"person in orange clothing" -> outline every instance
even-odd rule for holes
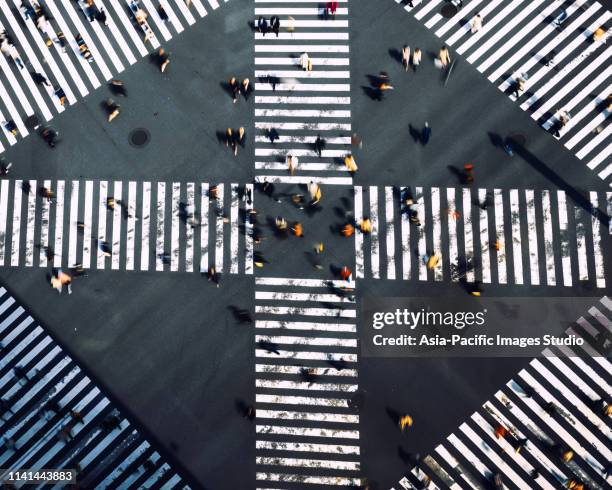
[[[348,237],[352,236],[354,233],[354,227],[352,224],[348,223],[342,228],[341,233],[343,236]]]
[[[406,414],[401,417],[400,418],[398,424],[401,430],[402,430],[403,432],[406,427],[411,427],[413,424],[413,420],[411,416],[407,414]]]
[[[350,283],[352,278],[352,273],[350,269],[346,266],[345,266],[341,269],[340,274],[341,278],[346,281]]]
[[[507,434],[508,432],[506,428],[500,425],[498,425],[495,430],[495,435],[497,439],[504,438]]]
[[[304,236],[303,232],[303,228],[301,224],[302,223],[296,222],[294,226],[291,228],[296,237],[302,237]]]

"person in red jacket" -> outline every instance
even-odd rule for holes
[[[328,15],[335,18],[336,11],[338,7],[338,2],[336,1],[328,1],[326,5],[326,11],[327,15]]]

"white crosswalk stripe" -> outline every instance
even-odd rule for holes
[[[359,415],[355,412],[359,397],[357,375],[356,304],[351,291],[345,290],[346,282],[305,279],[255,277],[255,288],[256,396],[255,400],[257,480],[261,481],[260,485],[271,482],[286,482],[315,483],[323,485],[361,485],[360,472]],[[308,477],[300,472],[308,468]],[[330,445],[329,439],[337,441]]]
[[[246,187],[252,189],[252,185],[218,185],[219,198],[209,199],[210,184],[205,183],[112,181],[41,181],[3,180],[0,185],[0,265],[44,267],[48,266],[72,268],[79,264],[85,269],[96,269],[189,272],[206,272],[211,266],[231,274],[252,273],[253,250],[252,238],[243,231],[247,212],[253,205],[253,199],[249,205],[244,197]],[[45,188],[52,193],[50,199],[45,193]],[[156,211],[151,217],[152,205]]]
[[[413,195],[408,188],[355,186],[355,218],[358,222],[363,216],[369,216],[374,227],[371,233],[355,232],[356,278],[419,280],[458,280],[463,278],[470,283],[476,282],[518,285],[562,285],[567,287],[588,281],[600,289],[606,286],[609,208],[609,194],[590,192],[590,205],[574,202],[564,191],[497,189],[415,188]],[[420,224],[411,223],[405,202],[412,195]],[[432,271],[428,270],[427,262],[435,253],[440,257]],[[593,252],[587,252],[587,242],[592,238]],[[396,260],[396,248],[402,251],[402,260]],[[551,212],[557,210],[554,217]]]
[[[481,488],[480,481],[493,481],[495,475],[501,476],[503,488],[542,489],[572,488],[582,483],[585,488],[608,488],[612,481],[609,471],[611,430],[606,412],[612,389],[601,377],[609,378],[612,369],[606,347],[600,341],[602,335],[609,334],[612,323],[612,301],[604,296],[597,305],[589,309],[566,333],[580,337],[584,343],[581,347],[551,347],[542,352],[543,357],[534,359],[465,422],[441,444],[436,447],[435,456],[426,456],[420,465],[400,480],[399,485],[405,488],[423,488],[423,484],[438,485],[442,488]]]
[[[609,111],[610,76],[612,72],[609,61],[612,49],[605,44],[612,34],[609,22],[612,14],[596,1],[574,0],[570,2],[533,0],[494,0],[487,2],[472,0],[447,19],[438,12],[444,4],[439,0],[424,2],[414,2],[414,7],[405,6],[405,10],[411,13],[447,45],[453,47],[458,55],[462,55],[502,91],[521,105],[545,130],[549,131],[601,178],[611,185],[612,168]],[[482,28],[472,34],[469,20],[477,14],[483,18]],[[515,91],[517,76],[525,80],[525,90],[521,93]],[[560,120],[558,110],[567,111],[571,117],[565,125]],[[564,18],[562,22],[557,21],[563,12]]]
[[[126,417],[113,404],[71,357],[67,355],[32,317],[11,296],[4,287],[0,287],[0,341],[2,345],[2,376],[0,380],[0,427],[3,437],[3,443],[0,449],[0,462],[3,468],[26,467],[35,470],[45,468],[78,468],[78,479],[86,488],[107,488],[111,485],[126,488],[137,488],[145,481],[163,488],[189,488],[179,475],[162,459],[160,455]],[[7,476],[4,469],[0,478]],[[71,191],[79,192],[73,185]]]
[[[0,136],[0,151],[27,136],[35,124],[26,123],[30,116],[40,116],[39,122],[48,122],[57,114],[63,112],[66,106],[77,103],[76,92],[82,97],[119,74],[151,51],[160,47],[159,39],[166,41],[207,15],[208,11],[220,7],[216,1],[210,0],[206,8],[200,0],[187,1],[183,0],[161,0],[169,19],[167,24],[159,18],[157,3],[149,0],[95,0],[91,7],[83,0],[72,2],[45,0],[39,2],[12,0],[0,3],[0,32],[6,32],[10,40],[5,55],[0,56],[0,122],[13,121],[18,130],[17,136],[6,130],[3,124]],[[135,19],[135,13],[139,8],[148,17],[140,27]],[[43,77],[38,81],[34,75]]]
[[[291,184],[315,182],[320,184],[349,185],[353,182],[343,162],[345,156],[351,153],[351,139],[350,108],[350,84],[346,83],[350,77],[348,52],[348,1],[338,7],[334,20],[322,16],[323,8],[310,2],[257,2],[254,11],[256,17],[263,16],[267,18],[276,15],[280,17],[280,31],[278,37],[273,33],[255,33],[255,123],[256,127],[255,146],[257,180]],[[300,55],[307,52],[312,64],[312,71],[300,67]],[[286,162],[287,155],[298,157],[298,163],[292,176]],[[319,155],[316,148],[317,136],[324,140]],[[287,122],[286,117],[297,122]]]

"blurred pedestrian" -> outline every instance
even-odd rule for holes
[[[326,4],[326,15],[332,18],[335,18],[338,6],[338,1],[328,1]]]
[[[413,54],[412,63],[414,71],[416,72],[418,67],[420,64],[422,57],[422,52],[420,48],[415,48]]]
[[[157,10],[160,18],[163,22],[167,22],[169,19],[169,17],[164,7],[161,2],[160,3]]]
[[[112,99],[110,97],[106,102],[107,118],[109,123],[113,121],[120,113],[121,109],[121,106]]]
[[[270,21],[270,25],[272,32],[274,32],[277,38],[279,36],[280,26],[280,21],[279,17],[275,15],[271,17]]]
[[[249,78],[245,78],[242,82],[241,87],[241,91],[245,99],[245,101],[248,101],[248,99],[252,91],[252,85],[251,87]]]
[[[302,69],[306,71],[310,71],[312,68],[312,63],[309,56],[307,52],[305,52],[301,54],[299,59],[299,63]]]
[[[340,272],[340,274],[341,278],[349,283],[351,282],[352,278],[352,273],[350,269],[346,266],[343,266]]]
[[[360,222],[359,226],[362,233],[366,234],[367,233],[371,233],[372,231],[372,224],[370,219],[366,217],[364,217]]]
[[[269,28],[267,20],[264,17],[260,16],[257,21],[257,31],[263,34],[261,35],[265,37],[265,35],[268,31]]]
[[[351,237],[354,233],[354,227],[352,224],[348,223],[344,225],[341,230],[341,234],[345,237]]]
[[[431,136],[431,131],[432,133],[431,127],[430,127],[428,122],[426,121],[421,133],[421,140],[423,145],[427,145]]]
[[[325,146],[325,142],[320,136],[318,133],[314,144],[314,148],[319,157],[322,157],[322,150],[323,150]]]
[[[286,163],[289,171],[291,175],[294,175],[299,161],[298,157],[288,154],[286,157]]]
[[[160,48],[158,52],[158,60],[160,71],[163,73],[167,67],[170,62],[169,54],[162,48]]]
[[[478,12],[472,19],[470,22],[471,33],[473,34],[479,31],[482,27],[482,23],[483,21],[481,16]]]
[[[127,96],[127,91],[125,87],[124,82],[118,79],[114,79],[109,82],[109,86],[110,90],[114,95],[119,96]]]
[[[33,71],[34,72],[30,72],[30,74],[34,82],[38,85],[45,85],[49,87],[51,86],[51,85],[46,77],[41,74],[37,72]]]
[[[297,221],[291,229],[296,237],[302,237],[304,236],[303,231],[303,227],[301,223],[298,222]]]
[[[465,179],[467,183],[473,183],[474,179],[474,176],[473,171],[474,167],[472,163],[467,163],[464,165]]]
[[[229,86],[232,94],[233,102],[233,103],[237,103],[238,97],[240,90],[240,86],[236,78],[235,77],[231,77],[229,81]]]
[[[451,61],[448,48],[444,45],[440,50],[439,52],[438,59],[442,68],[447,68]]]
[[[406,427],[411,427],[413,424],[413,420],[411,416],[407,414],[401,416],[398,423],[399,426],[401,431],[404,431]]]
[[[277,230],[282,231],[283,231],[287,230],[288,226],[287,222],[286,221],[283,217],[279,216],[275,218],[275,225]]]
[[[402,49],[402,63],[404,67],[407,73],[410,65],[410,57],[411,51],[409,46],[408,45],[404,45]]]
[[[349,154],[345,156],[344,162],[346,167],[348,168],[349,172],[354,173],[358,170],[358,167],[352,154]]]
[[[295,28],[295,20],[292,16],[288,16],[287,23],[287,32],[291,33],[294,32]]]

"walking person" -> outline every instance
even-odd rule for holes
[[[408,45],[404,45],[402,49],[402,63],[405,69],[405,72],[408,72],[410,64],[410,57],[411,51],[409,46]]]
[[[286,157],[286,163],[289,171],[291,175],[294,175],[299,161],[298,157],[288,154]]]
[[[316,152],[319,157],[322,157],[322,152],[325,146],[325,142],[320,136],[318,133],[314,144],[314,148]]]
[[[431,131],[432,133],[431,127],[430,127],[428,122],[426,121],[421,134],[421,140],[423,145],[427,145],[431,136]]]
[[[413,53],[412,62],[413,68],[416,73],[418,67],[420,64],[422,57],[422,52],[420,48],[415,48]]]
[[[280,20],[278,16],[272,16],[270,20],[270,25],[272,32],[274,32],[277,38],[279,36],[280,26]]]
[[[229,81],[229,86],[232,94],[233,102],[233,103],[237,103],[238,97],[240,90],[240,86],[236,78],[235,77],[231,77]]]
[[[311,71],[312,69],[312,62],[307,52],[305,52],[301,54],[299,59],[299,63],[302,69],[306,71]]]
[[[413,424],[413,420],[411,416],[407,414],[405,414],[399,418],[398,424],[402,432],[404,431],[406,427],[411,427]]]
[[[244,97],[245,101],[248,101],[248,99],[253,89],[251,87],[249,78],[245,78],[242,82],[241,87],[241,91]]]
[[[448,47],[444,46],[439,50],[438,60],[442,68],[447,68],[449,65],[451,61],[449,52]]]
[[[34,72],[30,72],[30,74],[34,82],[38,85],[44,85],[50,87],[51,85],[46,77],[45,77],[41,74],[37,72],[33,71]]]
[[[268,31],[269,28],[267,20],[263,17],[261,15],[258,19],[257,24],[257,28],[260,33],[265,37],[265,35]]]
[[[120,114],[121,106],[112,99],[110,97],[106,102],[107,115],[107,119],[109,123],[111,122]]]
[[[474,179],[473,168],[473,164],[467,162],[464,166],[465,177],[466,183],[473,183]]]
[[[525,90],[526,88],[526,83],[527,75],[523,73],[521,73],[514,76],[514,94],[516,98],[519,98]]]
[[[162,73],[164,72],[170,62],[169,55],[163,48],[160,48],[158,52],[158,61],[161,74]]]
[[[296,237],[304,237],[303,231],[303,227],[301,223],[297,221],[291,229]]]
[[[328,17],[335,18],[336,13],[338,6],[338,1],[328,1],[326,4],[326,14]]]
[[[123,97],[127,96],[127,91],[125,87],[124,82],[118,79],[114,79],[109,82],[109,88],[113,94],[119,96],[123,96]]]
[[[344,162],[346,167],[348,168],[349,172],[354,173],[358,170],[358,167],[352,154],[349,154],[345,156]]]
[[[479,31],[482,27],[483,20],[481,15],[478,12],[472,19],[470,22],[470,29],[472,34],[474,34]]]

